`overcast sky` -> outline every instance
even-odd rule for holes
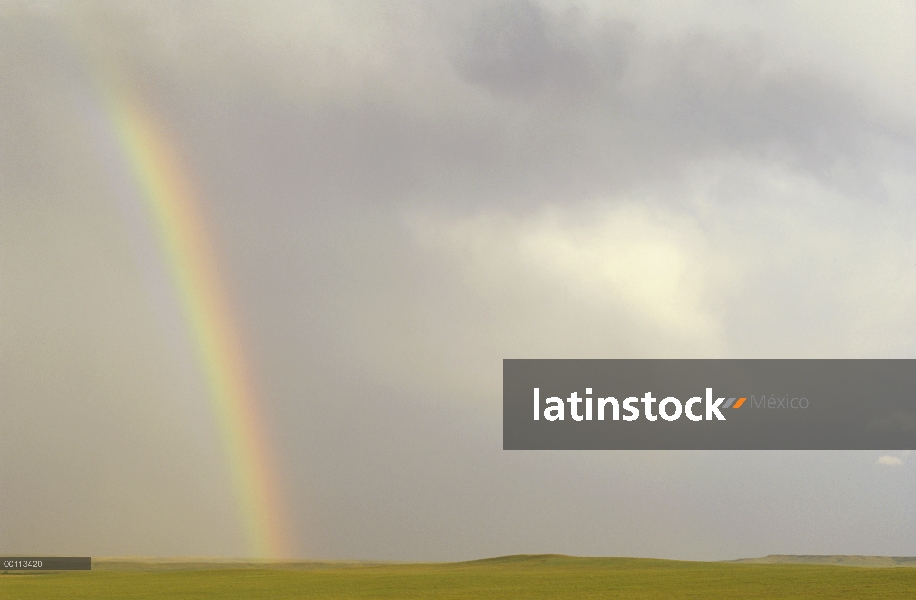
[[[779,553],[916,555],[916,457],[899,452],[514,452],[501,450],[502,358],[916,358],[916,2],[685,2],[13,2],[0,2],[0,547],[1,552],[91,555],[243,555],[246,551],[224,457],[198,374],[185,360],[170,300],[150,283],[143,242],[93,148],[82,107],[93,92],[91,48],[102,48],[122,64],[124,82],[164,123],[194,183],[263,402],[289,505],[296,557],[456,561],[518,552],[722,559]]]

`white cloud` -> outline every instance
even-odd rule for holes
[[[757,161],[712,161],[698,166],[677,182],[646,186],[626,197],[610,197],[589,203],[557,203],[532,212],[490,208],[462,214],[443,210],[415,213],[408,226],[421,248],[445,258],[443,267],[463,282],[463,290],[485,295],[499,289],[498,298],[563,297],[563,307],[550,312],[538,305],[524,322],[563,321],[567,337],[582,337],[581,323],[570,315],[590,315],[586,328],[603,331],[605,340],[621,339],[620,332],[633,325],[654,342],[629,348],[641,355],[688,351],[694,356],[789,356],[850,357],[899,355],[910,346],[916,327],[908,309],[916,296],[911,228],[903,216],[913,191],[912,183],[900,182],[898,191],[887,185],[883,202],[863,203],[856,193],[839,190],[810,176]]]
[[[554,295],[564,295],[571,304],[592,314],[610,311],[627,314],[627,318],[675,337],[693,339],[716,347],[719,328],[715,319],[702,305],[707,273],[711,266],[701,237],[694,223],[676,214],[635,203],[628,203],[570,212],[554,205],[526,218],[488,211],[471,217],[453,219],[438,217],[420,219],[413,223],[414,232],[423,245],[444,250],[458,259],[460,269],[472,285],[489,287],[516,286],[515,293],[530,294],[534,288],[550,289]]]

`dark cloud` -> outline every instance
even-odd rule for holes
[[[453,60],[456,70],[472,83],[483,86],[497,94],[527,98],[547,93],[566,98],[612,86],[626,58],[624,49],[618,40],[607,39],[597,48],[582,47],[589,41],[581,37],[573,24],[562,22],[545,14],[541,8],[530,2],[518,1],[494,4],[483,11],[469,31],[462,31]]]
[[[316,87],[308,60],[296,74],[266,62],[257,76],[228,62],[227,77],[251,78],[256,87],[224,82],[214,85],[214,76],[202,73],[199,86],[193,73],[184,73],[180,89],[166,81],[159,92],[165,110],[181,123],[184,142],[213,165],[213,177],[247,197],[256,197],[267,183],[273,195],[366,202],[440,201],[467,207],[481,204],[535,207],[545,202],[569,203],[614,194],[660,178],[671,180],[701,161],[723,157],[770,161],[813,175],[831,185],[855,184],[871,189],[885,160],[912,161],[912,141],[891,118],[870,113],[858,91],[801,66],[773,63],[757,41],[738,46],[699,32],[678,40],[647,40],[624,22],[592,21],[575,12],[556,14],[528,1],[489,5],[478,15],[447,19],[430,11],[429,23],[443,29],[444,45],[415,40],[426,70],[410,71],[395,63],[390,67],[400,89],[393,98],[385,77],[361,73],[362,66],[344,60],[334,65],[339,76],[363,81],[343,102],[311,103],[308,99]],[[227,180],[219,168],[225,161],[240,165],[243,171]],[[431,97],[443,97],[434,110],[419,109]],[[187,43],[212,33],[205,29],[189,33]],[[189,67],[179,60],[173,66],[178,72]]]

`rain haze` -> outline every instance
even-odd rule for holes
[[[916,358],[916,3],[772,2],[11,2],[0,2],[0,552],[42,555],[249,556],[238,491],[189,324],[156,228],[137,201],[124,149],[109,143],[105,96],[129,97],[151,117],[188,183],[246,365],[277,481],[274,508],[287,540],[286,557],[438,561],[532,552],[709,560],[780,554],[916,555],[916,454],[870,452],[502,451],[503,358]]]

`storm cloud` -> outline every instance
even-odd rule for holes
[[[612,10],[600,3],[508,1],[474,3],[0,3],[0,458],[1,503],[0,538],[6,551],[55,554],[236,555],[245,553],[227,472],[199,378],[181,344],[179,313],[149,279],[143,237],[131,225],[92,139],[84,108],[97,92],[98,55],[117,57],[119,80],[159,115],[194,182],[260,390],[286,489],[295,554],[302,557],[450,560],[518,552],[715,559],[778,553],[914,555],[913,464],[886,469],[877,453],[505,452],[500,449],[502,358],[912,357],[916,346],[916,182],[915,7],[903,2],[863,10],[854,5],[622,3]]]

